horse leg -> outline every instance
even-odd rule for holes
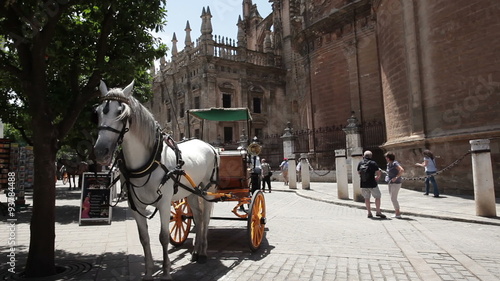
[[[147,219],[139,214],[138,212],[132,211],[133,216],[136,222],[138,228],[139,236],[140,241],[143,248],[145,260],[145,274],[142,280],[153,280],[153,275],[152,277],[154,267],[152,254],[150,246],[150,240],[149,236],[148,231]],[[140,208],[139,211],[140,213],[144,214],[146,213],[145,208]]]
[[[158,205],[160,215],[161,223],[161,228],[159,238],[163,251],[163,274],[160,280],[173,280],[170,274],[171,264],[168,254],[168,247],[170,242],[170,238],[169,225],[171,212],[170,214],[171,199],[166,198],[164,202],[163,202]],[[167,207],[160,207],[165,206]]]
[[[212,209],[213,203],[202,199],[195,195],[190,195],[187,199],[192,211],[195,223],[196,231],[194,242],[194,248],[191,261],[195,261],[199,263],[206,263],[207,259],[207,251],[208,245],[207,241],[208,237],[208,227]]]

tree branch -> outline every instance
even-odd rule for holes
[[[98,92],[95,90],[98,86],[102,77],[102,70],[105,65],[105,59],[108,48],[107,39],[111,32],[115,19],[115,12],[110,4],[101,25],[101,32],[96,47],[96,59],[95,61],[96,65],[95,70],[90,77],[87,84],[82,89],[80,93],[77,88],[75,91],[77,94],[72,109],[68,111],[65,117],[59,125],[59,139],[63,139],[75,123],[78,116],[81,112],[86,104],[92,99],[98,96]]]

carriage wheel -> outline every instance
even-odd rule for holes
[[[266,215],[266,210],[264,194],[259,190],[254,192],[250,206],[248,219],[247,226],[248,240],[251,251],[255,252],[260,246],[263,239],[265,233]]]
[[[67,173],[68,172],[64,172],[62,179],[62,181],[64,185],[68,183],[69,181],[69,177]]]
[[[183,244],[186,240],[191,229],[192,219],[192,212],[190,207],[185,198],[180,200],[172,202],[170,222],[170,243],[174,246],[179,246]]]

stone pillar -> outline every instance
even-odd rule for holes
[[[307,157],[308,155],[307,153],[303,153],[302,155],[301,153],[301,158],[300,162],[301,164],[301,172],[300,170],[301,177],[302,189],[306,189],[309,190],[310,188],[310,171],[309,162]]]
[[[360,186],[360,179],[358,175],[357,168],[358,163],[362,160],[363,152],[361,145],[361,141],[360,126],[358,125],[358,121],[353,112],[351,116],[348,120],[348,125],[343,130],[346,134],[346,145],[347,153],[350,157],[352,175],[351,173],[353,189],[353,200],[357,202],[361,202],[365,200],[362,196]]]
[[[348,124],[343,130],[346,134],[346,141],[347,155],[351,155],[352,153],[351,154],[352,149],[356,149],[362,147],[361,142],[361,140],[360,127],[358,123],[358,119],[355,117],[354,112],[352,112],[352,116],[348,119],[347,118]]]
[[[335,150],[336,162],[336,172],[337,186],[337,190],[338,198],[341,199],[349,199],[348,186],[348,176],[346,158],[346,150],[344,149],[338,149],[340,150]]]
[[[363,153],[362,148],[359,147],[352,150],[351,155],[351,168],[352,174],[353,196],[353,200],[357,202],[364,202],[364,198],[362,195],[360,185],[361,180],[360,179],[357,169],[358,163],[362,161],[363,157]]]
[[[296,182],[296,166],[294,152],[295,151],[294,144],[295,137],[292,133],[291,123],[289,121],[284,131],[286,132],[280,137],[283,139],[283,153],[284,157],[289,159],[288,161],[289,169],[288,167],[289,189],[297,189]]]
[[[487,139],[480,139],[476,140],[470,140],[472,156],[473,181],[474,187],[474,194],[476,206],[476,215],[487,217],[496,217],[496,207],[493,176],[489,140]]]
[[[297,189],[297,185],[296,174],[297,176],[296,170],[297,162],[296,164],[295,158],[291,157],[293,158],[288,158],[288,172],[289,188],[292,189]]]

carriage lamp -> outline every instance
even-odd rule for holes
[[[252,143],[248,146],[247,150],[250,155],[254,156],[258,156],[261,152],[262,146],[259,144],[258,139],[257,137],[254,137]]]

